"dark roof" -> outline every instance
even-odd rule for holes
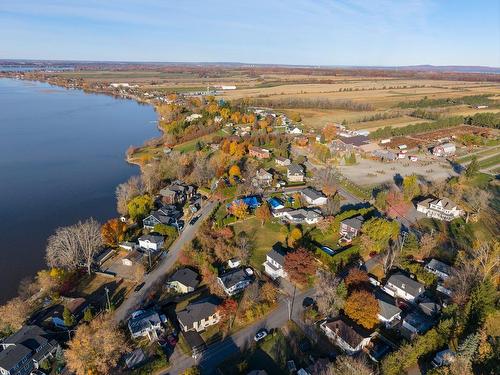
[[[183,268],[179,269],[170,277],[170,281],[176,281],[186,286],[194,288],[197,287],[200,282],[199,279],[198,281],[199,276],[196,272],[188,268]]]
[[[227,272],[222,275],[219,276],[219,278],[222,282],[224,286],[228,289],[234,286],[240,282],[246,280],[250,279],[250,278],[244,269],[237,268]]]
[[[14,367],[26,357],[30,355],[33,352],[26,347],[21,345],[14,345],[8,347],[0,352],[0,367],[8,371],[12,370]]]
[[[199,333],[195,331],[186,331],[188,332],[183,332],[181,333],[184,337],[189,346],[194,350],[200,348],[204,347],[206,345],[205,342]]]
[[[411,312],[406,316],[404,317],[404,321],[416,329],[418,333],[423,333],[433,326],[434,321],[428,316],[417,310]]]
[[[135,332],[139,332],[146,328],[156,325],[162,322],[157,312],[152,310],[144,310],[141,314],[135,317],[130,319],[128,323],[129,330],[133,333]]]
[[[431,260],[427,265],[426,267],[432,270],[438,271],[447,275],[451,275],[452,271],[452,267],[440,261],[435,259],[431,259]]]
[[[177,313],[177,319],[185,326],[189,328],[192,327],[193,323],[201,321],[201,319],[209,317],[215,313],[220,302],[219,299],[213,296],[211,296],[189,304],[185,309]]]
[[[349,322],[342,318],[337,319],[327,323],[326,326],[345,342],[349,344],[352,348],[356,348],[360,344],[364,338],[369,337],[368,333],[357,326]]]
[[[424,285],[420,283],[401,273],[396,273],[389,278],[387,282],[398,287],[400,289],[405,291],[413,296],[417,296],[417,295],[421,294],[421,289],[423,292]]]
[[[158,234],[149,234],[139,237],[140,242],[141,241],[147,241],[158,244],[164,241],[164,237]]]
[[[363,216],[359,215],[357,215],[357,216],[343,220],[341,223],[349,226],[358,230],[361,229],[364,220]]]
[[[313,200],[319,199],[320,198],[324,198],[325,196],[323,193],[316,190],[310,187],[307,187],[301,191],[302,194],[308,197]]]
[[[357,136],[349,137],[345,137],[339,136],[338,139],[342,141],[342,142],[346,144],[350,144],[356,146],[360,146],[369,142],[369,140],[367,136],[359,135]]]
[[[301,165],[295,164],[291,164],[287,167],[289,175],[290,174],[297,174],[301,175],[304,173],[304,169]]]
[[[129,353],[125,356],[125,361],[127,368],[131,369],[132,368],[136,366],[145,361],[146,358],[144,353],[142,349],[138,348],[133,351]]]
[[[379,314],[386,319],[390,319],[394,316],[402,311],[399,307],[397,307],[395,303],[395,299],[386,293],[379,289],[377,289],[374,293],[379,305]]]
[[[272,250],[266,255],[268,256],[282,266],[284,266],[284,260],[286,253],[286,252],[278,242],[277,244],[273,245]]]

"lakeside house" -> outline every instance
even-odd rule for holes
[[[170,185],[165,187],[161,189],[159,193],[161,197],[163,203],[169,205],[178,204],[182,205],[196,193],[196,189],[193,185],[188,185],[179,180],[174,180]]]
[[[201,332],[207,328],[218,323],[221,317],[218,311],[218,307],[221,302],[213,296],[212,296],[190,303],[184,310],[177,312],[177,319],[183,332],[192,331]]]
[[[416,207],[417,211],[423,213],[428,217],[446,221],[450,221],[459,217],[463,215],[463,211],[454,202],[447,198],[427,198],[422,201],[418,202]]]
[[[60,346],[54,339],[51,339],[48,333],[40,327],[33,325],[27,325],[22,327],[19,331],[7,337],[0,342],[0,374],[5,375],[26,375],[34,373],[38,370],[45,359],[54,357]]]
[[[163,247],[164,243],[164,237],[158,234],[149,234],[141,236],[138,240],[139,246],[143,249],[157,251],[161,249]]]
[[[192,270],[188,268],[180,268],[170,277],[167,283],[167,287],[174,289],[177,293],[188,293],[194,291],[198,286],[200,282],[199,278],[199,274]]]
[[[159,209],[150,213],[147,217],[143,219],[143,224],[144,228],[149,229],[154,229],[154,226],[159,224],[175,226],[178,224],[179,219],[181,219],[183,214],[182,212],[178,210],[176,206],[172,205],[165,205]]]

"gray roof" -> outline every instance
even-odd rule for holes
[[[357,136],[349,137],[345,137],[339,136],[338,139],[342,141],[342,142],[346,144],[350,144],[356,146],[360,146],[369,142],[369,138],[367,136],[359,135]]]
[[[341,223],[353,228],[357,229],[357,230],[361,229],[364,220],[363,216],[359,215],[357,215],[357,216],[343,220]]]
[[[435,259],[431,259],[431,261],[425,266],[428,268],[432,270],[438,271],[447,275],[451,275],[452,271],[452,267],[440,261]]]
[[[315,200],[320,198],[324,198],[326,196],[321,192],[316,190],[310,187],[307,187],[301,191],[302,194],[306,196],[312,200]]]
[[[266,255],[268,256],[282,266],[284,266],[284,261],[286,253],[282,246],[278,244],[274,244],[276,245],[273,245],[272,250]]]
[[[242,281],[249,280],[250,278],[246,272],[242,269],[236,268],[238,269],[231,270],[227,272],[220,276],[219,277],[225,287],[228,289],[236,285],[237,284]]]
[[[32,325],[24,326],[17,332],[3,340],[2,344],[9,344],[10,346],[0,352],[0,367],[10,370],[18,364],[20,360],[21,360],[27,356],[29,356],[35,360],[41,359],[58,345],[54,340],[49,340],[45,331],[40,327]]]
[[[378,302],[379,306],[379,314],[385,319],[389,320],[397,314],[403,310],[396,306],[394,298],[380,290],[375,291],[375,296]]]
[[[139,238],[140,241],[147,241],[158,244],[163,242],[164,241],[164,237],[158,234],[148,234],[140,237]]]
[[[430,328],[431,328],[433,324],[433,320],[428,316],[417,310],[414,310],[404,317],[404,321],[416,329],[418,333],[422,333],[426,331]]]
[[[329,329],[334,332],[344,341],[349,344],[352,348],[356,348],[360,344],[364,338],[369,337],[369,335],[359,327],[358,327],[353,324],[351,324],[341,317],[326,324]]]
[[[288,169],[288,173],[294,175],[303,175],[304,173],[304,169],[301,165],[295,164],[291,164],[286,168]]]
[[[185,327],[191,328],[194,322],[198,322],[209,317],[215,313],[217,309],[220,302],[216,297],[213,296],[191,303],[183,310],[177,313],[177,318]]]
[[[179,269],[171,276],[169,280],[172,281],[176,281],[184,285],[185,286],[194,288],[198,286],[200,282],[199,279],[199,275],[194,271],[188,268],[182,268],[180,269]]]
[[[144,353],[142,349],[138,348],[133,351],[127,354],[125,358],[126,367],[130,369],[136,366],[145,361],[146,358]]]
[[[161,323],[160,315],[155,311],[151,310],[144,310],[142,314],[130,319],[128,323],[129,330],[133,333],[143,331],[141,330],[146,329]]]
[[[424,285],[412,279],[405,275],[400,273],[396,273],[387,280],[387,284],[391,284],[408,293],[413,296],[418,296],[424,289]]]

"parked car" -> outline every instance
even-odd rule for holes
[[[143,282],[139,284],[134,288],[135,293],[136,292],[137,292],[142,289],[142,288],[145,284],[145,282]]]
[[[314,299],[310,297],[305,297],[302,303],[303,308],[307,308],[312,307],[315,303]]]
[[[199,218],[199,216],[197,216],[193,217],[189,222],[189,225],[194,225],[197,221]]]
[[[168,342],[171,346],[175,346],[177,344],[178,340],[173,334],[171,334],[167,336],[167,340]]]
[[[254,341],[257,342],[258,342],[263,339],[268,335],[268,333],[267,329],[263,328],[259,330],[254,337]]]

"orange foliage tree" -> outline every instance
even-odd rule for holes
[[[373,328],[378,322],[379,305],[373,294],[365,290],[360,290],[352,293],[347,299],[344,307],[344,311],[346,315],[359,324],[368,329]]]
[[[323,129],[323,135],[326,141],[328,142],[332,140],[336,137],[337,131],[337,130],[334,124],[327,124]]]
[[[256,209],[255,212],[256,217],[261,221],[261,225],[263,226],[265,222],[269,221],[271,219],[272,215],[268,205],[264,203]]]
[[[311,253],[304,248],[300,248],[296,250],[285,255],[285,262],[284,266],[285,270],[292,281],[301,284],[305,284],[310,276],[315,275],[316,267],[315,260]]]
[[[101,235],[103,240],[106,245],[113,247],[118,245],[118,243],[123,241],[127,229],[127,225],[118,219],[114,218],[109,220],[104,224],[102,225],[101,230]]]
[[[354,268],[350,269],[346,278],[345,279],[345,285],[350,289],[358,289],[362,288],[367,285],[369,281],[367,273],[357,268]]]

